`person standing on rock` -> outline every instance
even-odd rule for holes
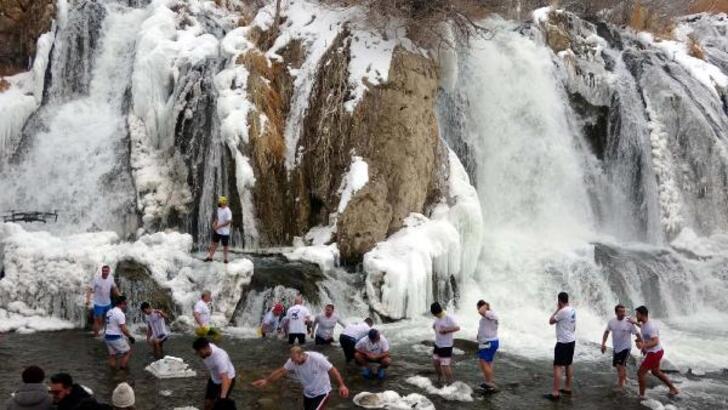
[[[310,312],[303,304],[303,296],[299,294],[295,297],[294,306],[289,308],[286,315],[288,331],[288,340],[290,345],[293,345],[297,339],[299,344],[305,344],[308,327],[311,323],[311,316]]]
[[[315,352],[306,352],[299,346],[293,346],[290,351],[290,357],[284,365],[273,372],[265,378],[254,381],[252,385],[258,388],[262,388],[278,380],[288,373],[292,373],[303,386],[304,402],[304,410],[318,410],[325,409],[332,389],[330,377],[333,377],[338,385],[339,395],[343,398],[348,398],[349,392],[339,371],[322,354]]]
[[[198,356],[202,359],[209,372],[209,378],[207,384],[204,405],[204,410],[212,410],[217,401],[229,399],[235,384],[236,372],[227,352],[214,344],[204,337],[200,337],[193,342],[193,348]]]
[[[144,316],[144,321],[147,326],[147,330],[146,339],[148,344],[152,347],[154,356],[156,359],[160,359],[164,356],[163,347],[164,342],[168,339],[169,333],[165,321],[169,318],[162,310],[156,309],[152,309],[151,305],[147,302],[143,302],[140,307],[141,310]]]
[[[106,328],[104,337],[107,347],[109,355],[108,359],[109,365],[112,369],[116,369],[118,359],[118,368],[122,370],[127,370],[131,352],[130,344],[135,344],[135,339],[131,334],[126,324],[126,319],[125,312],[127,308],[127,301],[125,295],[120,295],[115,299],[114,308],[108,311],[106,317]]]
[[[660,363],[665,351],[661,347],[659,336],[659,330],[654,321],[649,320],[649,314],[648,310],[645,306],[641,306],[636,309],[636,320],[629,318],[630,322],[640,327],[642,335],[642,341],[637,341],[637,347],[640,348],[645,357],[640,365],[638,372],[639,395],[641,400],[645,398],[646,382],[647,373],[650,372],[664,383],[669,389],[669,395],[672,396],[679,394],[678,390],[665,373],[660,370]]]
[[[491,309],[489,304],[483,300],[477,302],[477,310],[481,317],[477,334],[479,366],[484,377],[485,382],[479,386],[488,392],[495,391],[497,388],[493,381],[493,362],[497,351],[499,347],[499,340],[497,332],[499,323],[497,314]]]
[[[379,364],[376,375],[379,380],[385,379],[385,369],[391,365],[392,361],[389,350],[390,350],[389,344],[385,337],[376,329],[370,329],[367,335],[356,343],[356,347],[355,360],[362,370],[362,376],[366,379],[370,379],[372,375],[370,364]]]
[[[341,325],[343,329],[346,325],[338,316],[334,311],[334,304],[327,304],[325,307],[324,312],[316,316],[313,323],[315,338],[315,345],[330,345],[334,340],[333,336],[336,324]]]
[[[373,320],[370,318],[366,318],[363,322],[350,324],[345,327],[339,337],[339,342],[344,353],[347,364],[355,359],[356,346],[357,342],[366,336],[373,325]]]
[[[610,319],[604,332],[601,347],[601,353],[606,353],[606,342],[611,331],[612,334],[613,355],[612,364],[617,370],[618,375],[617,390],[623,391],[627,376],[626,371],[626,362],[630,355],[631,347],[631,336],[636,335],[638,341],[642,340],[636,327],[629,319],[626,315],[626,310],[623,305],[619,304],[615,308],[615,318]]]
[[[573,369],[573,358],[575,347],[576,312],[574,308],[569,305],[569,296],[565,291],[558,294],[557,308],[554,314],[549,318],[549,324],[555,325],[557,342],[554,351],[553,374],[553,385],[552,392],[544,395],[545,398],[553,401],[560,400],[561,394],[572,395]],[[561,371],[563,367],[565,369],[566,377],[566,383],[564,389],[560,389],[561,383]]]
[[[212,261],[219,243],[222,241],[224,257],[224,263],[228,263],[228,256],[230,233],[230,228],[232,221],[232,213],[228,206],[228,199],[224,196],[220,196],[218,202],[218,207],[216,211],[216,216],[213,222],[212,228],[213,230],[212,242],[210,246],[208,255],[205,261],[210,262]]]
[[[114,277],[111,274],[111,270],[108,265],[104,265],[101,269],[101,275],[95,276],[86,292],[86,298],[85,305],[90,308],[91,298],[91,294],[93,294],[93,318],[94,316],[93,331],[94,337],[98,336],[104,320],[108,311],[112,308],[112,296],[118,296],[120,293],[114,281]]]
[[[276,303],[264,316],[260,326],[261,337],[266,337],[269,335],[274,335],[281,329],[279,328],[280,322],[280,315],[284,312],[284,307],[281,303]]]
[[[436,318],[432,326],[435,333],[435,342],[432,357],[433,364],[438,378],[438,383],[444,382],[448,384],[453,383],[453,377],[451,365],[452,355],[454,343],[454,333],[459,331],[460,328],[452,317],[445,312],[439,302],[434,302],[431,305],[430,312]]]

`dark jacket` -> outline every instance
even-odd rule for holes
[[[78,384],[74,384],[69,395],[65,397],[59,402],[57,404],[57,410],[74,410],[78,408],[79,404],[86,399],[91,397],[89,393],[82,387]]]
[[[46,385],[41,383],[31,383],[29,384],[22,384],[19,389],[15,392],[14,396],[6,402],[6,410],[47,410],[51,408],[51,398]]]

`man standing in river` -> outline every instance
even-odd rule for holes
[[[304,410],[316,410],[325,409],[332,389],[330,377],[333,377],[338,385],[339,395],[343,398],[348,398],[349,392],[338,370],[322,354],[315,352],[306,352],[299,346],[295,346],[290,349],[290,357],[284,365],[271,373],[268,377],[254,381],[253,386],[260,388],[276,381],[290,372],[303,385],[304,403]]]
[[[612,335],[613,353],[612,365],[617,369],[618,377],[617,389],[623,392],[626,379],[626,362],[630,355],[631,347],[631,336],[636,334],[638,342],[640,339],[639,333],[636,327],[629,319],[626,315],[626,310],[624,306],[620,304],[615,307],[615,318],[610,319],[604,332],[601,347],[601,353],[606,353],[606,342],[611,331]]]
[[[228,263],[228,256],[230,233],[230,228],[232,221],[232,213],[228,206],[228,199],[224,196],[220,196],[218,202],[218,207],[216,211],[216,216],[213,222],[212,228],[213,232],[212,241],[207,258],[204,260],[211,263],[219,243],[222,241],[224,258],[224,263]]]
[[[134,344],[135,339],[131,334],[126,324],[126,317],[124,312],[127,308],[127,301],[125,296],[121,295],[115,299],[114,308],[108,311],[106,317],[106,326],[104,339],[108,350],[108,360],[110,367],[115,369],[117,366],[117,359],[119,368],[123,370],[127,370],[131,352],[130,344]]]
[[[114,281],[114,277],[110,274],[111,270],[108,265],[103,265],[100,276],[95,276],[86,292],[86,306],[89,307],[91,300],[91,294],[93,294],[93,315],[94,319],[93,328],[94,337],[98,336],[107,312],[112,308],[112,296],[118,296],[120,293]]]
[[[669,395],[674,396],[680,393],[665,373],[660,370],[660,363],[664,353],[660,343],[659,334],[659,330],[655,322],[649,319],[648,309],[644,306],[641,306],[636,309],[636,320],[630,318],[631,323],[635,324],[641,328],[642,338],[642,343],[638,342],[636,347],[640,348],[645,357],[640,365],[638,372],[639,394],[641,399],[645,399],[646,381],[647,372],[650,372],[664,383],[669,389]]]
[[[315,345],[330,345],[334,340],[333,336],[336,324],[340,324],[344,329],[347,325],[342,321],[334,311],[334,304],[327,304],[325,307],[324,312],[316,316],[313,323],[313,327],[315,336]]]
[[[557,309],[549,320],[549,325],[555,325],[557,342],[554,351],[553,374],[553,385],[552,392],[543,396],[546,398],[553,401],[559,400],[562,394],[571,395],[572,391],[573,373],[573,358],[575,347],[575,338],[576,316],[575,309],[569,306],[569,295],[565,292],[558,293]],[[564,390],[560,388],[561,382],[561,369],[565,368],[566,378],[566,382]]]
[[[431,303],[431,313],[435,318],[432,327],[435,334],[435,342],[432,356],[432,360],[438,379],[438,384],[443,382],[448,384],[453,382],[453,378],[451,364],[454,341],[454,333],[459,331],[460,328],[452,317],[446,313],[438,302]]]
[[[229,399],[235,384],[236,372],[227,352],[214,344],[204,337],[200,337],[193,342],[193,348],[197,354],[202,360],[209,372],[209,377],[206,389],[204,407],[205,410],[212,410],[216,401]]]

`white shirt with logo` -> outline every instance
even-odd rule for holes
[[[641,327],[642,338],[644,342],[648,342],[655,337],[659,337],[659,330],[657,326],[653,320],[649,320],[642,324]],[[648,349],[644,349],[649,353],[653,353],[662,350],[660,343]]]
[[[210,342],[211,355],[204,359],[203,361],[209,372],[213,383],[218,384],[222,384],[222,374],[227,374],[228,378],[232,379],[236,376],[235,369],[228,355],[225,351],[214,344]]]
[[[200,322],[202,322],[202,326],[208,326],[210,322],[211,314],[210,309],[208,305],[204,300],[201,299],[196,302],[193,311],[198,314]]]
[[[334,313],[329,317],[322,313],[316,316],[315,321],[316,327],[316,336],[327,340],[333,338],[334,330],[337,323],[345,326],[341,319],[340,319],[336,313]]]
[[[93,301],[94,305],[101,306],[107,306],[111,304],[111,290],[114,285],[114,278],[110,273],[105,280],[102,276],[96,276],[92,282],[91,287],[93,290]]]
[[[453,318],[449,315],[445,314],[443,317],[435,319],[433,324],[433,328],[435,332],[435,346],[442,348],[452,347],[454,343],[454,333],[441,334],[440,331],[444,329],[452,328],[457,326],[457,324]]]
[[[307,356],[304,363],[300,365],[297,364],[290,359],[283,365],[284,369],[292,373],[303,386],[304,397],[312,398],[327,394],[332,390],[328,372],[333,367],[326,357],[319,353],[310,351],[303,353]]]
[[[121,328],[121,326],[126,324],[126,318],[124,313],[119,307],[115,307],[107,312],[106,317],[106,326],[105,335],[112,336],[119,336],[123,335]]]
[[[226,207],[217,207],[217,224],[220,225],[227,222],[232,221],[232,213],[229,207],[225,206]],[[226,226],[216,229],[216,233],[220,235],[230,235],[230,224],[226,225]]]
[[[342,335],[348,336],[358,341],[367,335],[371,328],[365,321],[360,323],[356,323],[346,326],[342,332]]]
[[[372,342],[367,335],[357,342],[355,346],[355,350],[366,352],[372,354],[382,354],[388,352],[390,348],[388,342],[384,336],[380,334],[379,339],[376,343]]]
[[[306,320],[310,317],[310,313],[308,309],[302,305],[298,304],[289,308],[287,312],[288,326],[288,334],[303,334],[307,333],[307,329]]]
[[[565,306],[555,315],[556,325],[556,337],[558,343],[568,343],[575,342],[576,314],[575,309],[570,306]]]
[[[636,326],[629,322],[629,321],[625,316],[621,321],[616,318],[609,319],[606,330],[612,333],[612,339],[613,349],[616,354],[625,350],[630,350],[632,345],[631,342],[631,336],[638,333]]]
[[[497,330],[498,328],[498,317],[496,313],[489,309],[480,319],[477,337],[477,341],[480,343],[486,343],[492,341],[498,340]]]
[[[159,338],[168,335],[169,333],[166,326],[164,317],[154,310],[151,314],[145,316],[145,322],[152,332],[152,336],[158,339]]]

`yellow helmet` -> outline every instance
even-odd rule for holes
[[[218,204],[225,205],[228,203],[228,198],[225,196],[220,196],[218,200]]]

